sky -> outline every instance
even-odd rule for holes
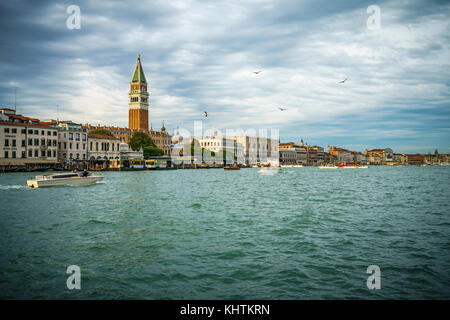
[[[282,1],[254,0],[204,1],[17,1],[0,2],[0,106],[6,107],[15,105],[15,88],[17,88],[17,112],[26,116],[124,127],[128,125],[128,91],[138,52],[149,84],[150,101],[149,116],[154,129],[160,129],[163,119],[169,132],[178,127],[192,130],[194,121],[203,121],[203,128],[232,129],[279,129],[281,142],[305,140],[309,145],[338,146],[358,151],[389,147],[400,153],[433,152],[450,153],[450,1]],[[80,7],[80,29],[68,29],[67,21],[74,12],[66,10],[71,4]],[[367,26],[376,18],[373,10],[367,10],[372,5],[379,7],[379,24]],[[208,117],[202,115],[206,109]]]

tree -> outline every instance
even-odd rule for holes
[[[109,136],[113,136],[111,132],[109,130],[103,129],[96,129],[91,131],[88,133],[94,134],[105,135]]]
[[[135,151],[139,151],[140,149],[149,146],[157,147],[156,146],[151,139],[146,133],[142,132],[134,132],[129,142],[129,145],[131,149]]]
[[[153,146],[147,146],[143,148],[144,156],[145,159],[147,159],[153,156],[162,156],[164,155],[164,151],[163,150]]]

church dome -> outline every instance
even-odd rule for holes
[[[178,128],[172,138],[172,143],[175,144],[176,144],[183,141],[183,137],[179,134]]]
[[[119,151],[122,152],[127,152],[129,151],[129,147],[127,143],[123,142],[121,143],[120,143],[119,147]]]

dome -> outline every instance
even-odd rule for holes
[[[172,138],[172,143],[175,144],[176,144],[183,141],[183,137],[179,134],[178,128]]]
[[[119,151],[122,152],[127,152],[129,151],[129,147],[127,143],[123,142],[121,143],[120,143],[119,147]]]

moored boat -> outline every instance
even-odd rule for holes
[[[46,187],[57,186],[80,186],[91,185],[104,178],[100,175],[94,175],[90,174],[86,176],[83,175],[83,173],[62,173],[64,174],[43,175],[39,175],[34,179],[27,180],[27,185],[32,188]]]
[[[224,170],[240,170],[240,167],[236,166],[224,166]]]

